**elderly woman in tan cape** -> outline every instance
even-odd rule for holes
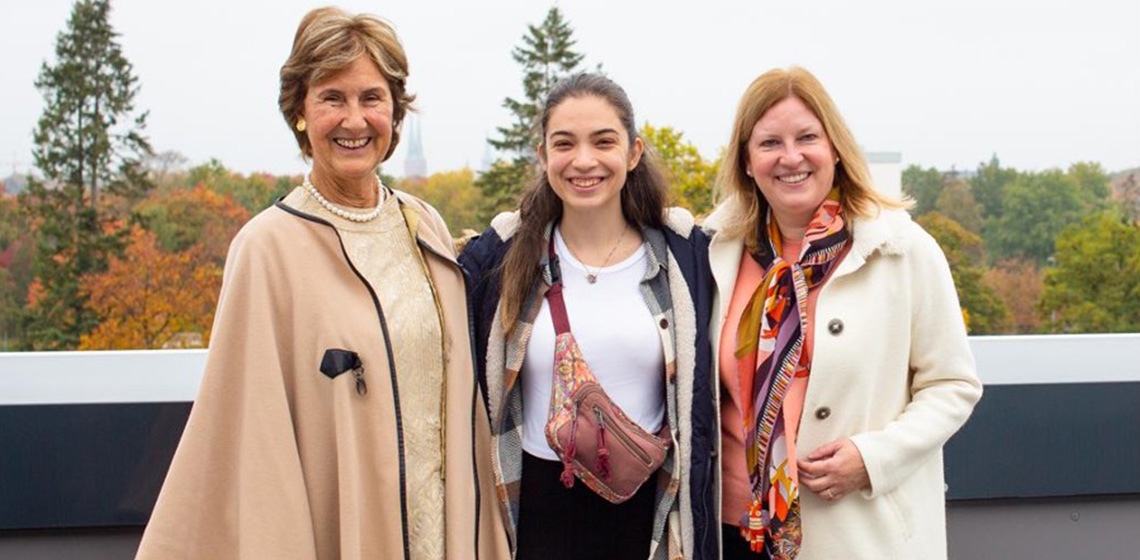
[[[139,559],[415,559],[506,558],[505,533],[491,493],[489,423],[472,370],[463,279],[446,226],[431,206],[382,184],[375,170],[397,146],[399,126],[414,97],[406,91],[407,60],[393,29],[381,19],[323,7],[304,16],[280,75],[280,109],[312,167],[306,181],[244,226],[231,245],[202,387],[139,551]]]

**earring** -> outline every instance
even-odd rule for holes
[[[306,121],[305,121],[304,117],[300,117],[297,121],[295,125],[297,132],[305,132],[307,125]]]
[[[748,177],[752,177],[753,175],[750,169],[746,169],[746,174]]]

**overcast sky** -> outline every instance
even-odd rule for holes
[[[725,143],[739,96],[752,79],[767,69],[798,63],[815,73],[828,89],[866,151],[901,153],[904,165],[971,170],[996,152],[1004,165],[1025,169],[1065,168],[1075,161],[1097,161],[1110,171],[1140,166],[1140,0],[781,1],[563,0],[559,2],[590,68],[598,64],[631,94],[639,122],[674,127],[711,159]],[[114,0],[111,21],[142,85],[136,105],[150,111],[147,132],[156,151],[177,150],[194,165],[215,158],[239,172],[299,173],[307,169],[277,109],[278,74],[301,16],[323,2],[292,0],[253,2],[245,0]],[[429,173],[481,165],[488,136],[510,119],[500,105],[504,97],[521,95],[521,71],[510,55],[530,23],[539,23],[552,3],[529,0],[474,1],[404,0],[397,2],[339,2],[350,11],[371,11],[393,22],[408,51]],[[0,5],[0,176],[31,169],[32,130],[44,104],[33,83],[43,61],[53,61],[56,35],[65,28],[72,3],[67,0],[3,1]],[[403,145],[386,166],[386,173],[403,175]]]

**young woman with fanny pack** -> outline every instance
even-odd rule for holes
[[[537,153],[543,172],[517,210],[497,216],[489,229],[468,244],[459,259],[468,274],[478,369],[492,420],[494,475],[515,559],[593,558],[705,558],[718,530],[712,516],[710,454],[715,417],[710,390],[711,353],[707,333],[711,295],[706,238],[686,210],[665,208],[666,181],[636,130],[631,103],[623,90],[604,76],[581,74],[562,80],[551,90],[541,114],[542,140]]]

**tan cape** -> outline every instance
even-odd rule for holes
[[[408,559],[405,500],[417,499],[405,493],[403,469],[417,468],[403,461],[397,388],[388,363],[378,309],[369,286],[350,266],[333,226],[279,204],[256,215],[236,236],[230,249],[202,386],[136,557],[141,560],[288,560]],[[447,228],[433,208],[404,193],[397,193],[411,230],[415,232],[442,310],[446,374],[445,497],[446,559],[490,559],[509,558],[503,524],[495,502],[490,461],[489,424],[473,371],[464,284]],[[367,394],[359,395],[352,371],[331,379],[318,370],[324,351],[336,348],[357,351],[363,363]]]

